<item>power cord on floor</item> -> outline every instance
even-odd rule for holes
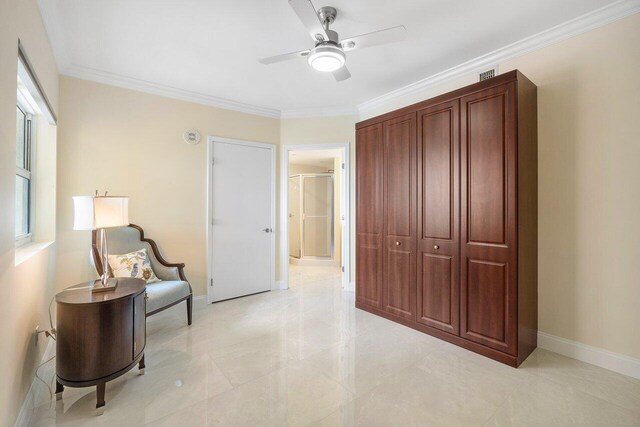
[[[56,297],[53,297],[49,305],[48,310],[50,329],[44,331],[40,331],[37,333],[44,333],[46,337],[52,338],[55,341],[57,341],[57,333],[56,329],[53,325],[51,309],[54,301]],[[53,356],[41,363],[39,365],[36,369],[35,373],[35,377],[43,383],[47,388],[49,392],[51,398],[53,398],[53,392],[51,386],[44,379],[39,376],[39,370],[45,365],[51,361],[57,356],[53,355]]]
[[[39,371],[44,365],[48,363],[52,360],[57,356],[54,355],[44,362],[41,363],[36,370],[35,375],[35,377],[43,383],[47,388],[49,392],[50,396],[50,398],[53,398],[53,392],[51,386],[44,379],[39,376]]]
[[[46,331],[47,335],[47,336],[51,336],[54,340],[55,342],[56,338],[56,329],[53,325],[51,310],[52,305],[55,299],[55,296],[51,299],[48,310],[50,327],[50,331]]]

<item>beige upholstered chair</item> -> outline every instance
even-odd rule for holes
[[[109,254],[123,254],[146,248],[151,264],[156,276],[162,281],[148,284],[146,290],[148,297],[146,312],[147,317],[173,306],[186,300],[188,324],[192,325],[192,302],[193,298],[192,289],[184,274],[184,263],[169,263],[160,255],[157,245],[153,240],[145,238],[143,229],[137,225],[131,224],[129,226],[107,229],[109,250]],[[102,274],[102,264],[98,249],[99,243],[96,230],[92,235],[92,256],[98,275]]]

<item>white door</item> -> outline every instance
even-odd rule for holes
[[[274,147],[214,141],[212,145],[213,161],[211,177],[211,212],[212,216],[211,243],[211,261],[210,301],[214,302],[271,290],[274,260],[273,245],[273,221],[272,214],[275,201],[273,199],[273,171]]]

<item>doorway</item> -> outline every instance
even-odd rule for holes
[[[275,239],[273,231],[275,223],[275,149],[274,145],[209,137],[209,218],[208,225],[209,267],[208,302],[210,303],[271,290],[274,286],[275,266]]]
[[[303,277],[315,276],[320,277],[333,277],[334,284],[338,277],[343,288],[348,289],[349,279],[349,143],[283,146],[281,185],[282,190],[281,207],[283,214],[281,241],[281,275],[284,287],[295,285]]]

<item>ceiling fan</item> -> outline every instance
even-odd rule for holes
[[[293,9],[307,29],[315,43],[314,48],[260,59],[259,62],[266,65],[307,56],[308,63],[315,69],[324,72],[331,72],[337,81],[342,81],[352,77],[346,66],[346,52],[398,41],[404,39],[406,31],[405,26],[397,26],[340,40],[337,32],[328,28],[336,20],[337,10],[333,7],[327,6],[316,10],[310,0],[289,0],[289,4]]]

